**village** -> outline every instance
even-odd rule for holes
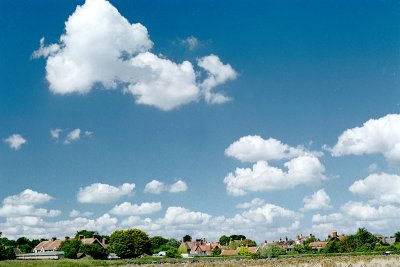
[[[318,239],[312,234],[305,235],[300,234],[293,238],[285,237],[278,240],[265,241],[258,244],[242,235],[221,236],[218,241],[209,241],[204,238],[192,240],[192,236],[186,235],[179,241],[173,238],[169,239],[158,236],[148,238],[147,234],[138,229],[122,230],[114,232],[111,236],[103,236],[94,231],[81,230],[72,238],[67,236],[62,239],[55,238],[36,240],[36,245],[31,249],[25,244],[19,244],[12,248],[14,256],[8,259],[27,260],[45,260],[43,259],[54,260],[65,258],[78,259],[103,259],[114,260],[124,258],[181,258],[186,259],[204,257],[236,257],[273,258],[282,255],[336,253],[343,253],[357,251],[367,252],[378,251],[385,253],[395,253],[400,252],[400,231],[390,238],[380,235],[373,235],[364,228],[360,228],[354,235],[345,235],[334,230],[322,240]],[[134,236],[121,236],[127,232],[138,234],[130,242],[136,244],[130,248],[120,245]],[[123,249],[135,249],[136,254],[126,254]],[[0,245],[4,245],[6,238],[0,238]],[[20,238],[15,242],[20,243],[28,238]],[[116,232],[123,238],[116,240]],[[0,254],[7,250],[3,249]],[[4,259],[1,254],[0,259]]]

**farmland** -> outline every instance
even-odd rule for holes
[[[291,258],[265,259],[256,260],[250,259],[222,259],[214,260],[208,259],[192,262],[183,261],[167,262],[147,262],[147,263],[136,260],[100,261],[102,260],[72,260],[66,259],[54,261],[49,260],[47,261],[18,261],[14,260],[1,262],[0,265],[5,267],[24,266],[36,267],[43,266],[65,267],[74,266],[150,266],[182,266],[203,267],[208,266],[237,267],[241,266],[264,267],[281,267],[285,266],[292,267],[350,267],[394,267],[400,266],[400,256],[396,255],[384,256],[374,256],[370,255],[348,256],[322,256]]]

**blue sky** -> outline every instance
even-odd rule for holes
[[[92,0],[85,1],[0,1],[0,23],[2,30],[0,71],[0,188],[0,228],[5,236],[45,237],[71,235],[79,229],[88,228],[108,234],[116,229],[138,227],[151,234],[179,238],[187,233],[198,238],[216,239],[223,234],[243,234],[258,241],[312,232],[323,238],[332,230],[349,234],[362,225],[373,231],[389,235],[397,231],[399,220],[395,215],[400,211],[400,92],[399,88],[400,6],[398,1],[229,1],[117,1]]]

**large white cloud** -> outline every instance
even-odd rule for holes
[[[162,208],[161,202],[145,202],[140,204],[140,205],[127,202],[124,202],[124,203],[117,205],[110,210],[110,213],[114,215],[123,216],[135,216],[139,215],[150,214],[160,211]]]
[[[27,204],[31,205],[42,204],[48,202],[54,198],[45,193],[41,193],[34,191],[30,189],[26,189],[20,193],[19,194],[6,197],[3,201],[4,204],[18,205]]]
[[[265,161],[259,161],[254,164],[252,168],[237,168],[234,173],[229,173],[224,179],[228,193],[236,196],[243,195],[249,192],[271,191],[276,190],[291,188],[301,184],[310,185],[316,185],[327,178],[324,174],[325,168],[321,163],[317,157],[312,154],[304,154],[304,155],[294,158],[284,164],[288,171],[275,167],[271,166]]]
[[[273,138],[264,139],[257,135],[248,135],[241,138],[230,145],[225,151],[225,155],[235,158],[243,162],[256,162],[262,160],[268,161],[271,160],[275,160],[288,159],[302,155],[306,153],[305,148],[301,146],[293,147],[288,146],[290,145],[285,144],[278,140]]]
[[[306,196],[303,200],[304,206],[301,211],[317,210],[324,209],[329,209],[333,207],[330,204],[330,198],[328,194],[326,193],[324,189],[320,189],[312,194],[311,196]]]
[[[378,153],[382,153],[389,162],[394,163],[400,163],[400,114],[390,114],[378,119],[371,119],[364,123],[363,126],[349,129],[344,132],[339,136],[337,144],[332,148],[332,156],[354,155],[358,155]]]
[[[312,218],[313,227],[309,231],[319,234],[326,234],[335,229],[348,234],[353,233],[360,227],[366,227],[369,231],[392,235],[400,222],[400,218],[398,215],[400,212],[400,207],[391,204],[385,205],[375,205],[368,203],[350,201],[340,206],[340,211],[325,215],[315,214]]]
[[[146,184],[144,191],[146,193],[156,194],[160,194],[165,191],[172,193],[176,193],[183,192],[187,191],[188,188],[186,183],[184,181],[180,180],[179,180],[174,183],[170,185],[164,183],[157,180],[153,180]]]
[[[124,196],[131,195],[135,187],[135,183],[125,183],[119,186],[114,186],[107,184],[95,183],[83,188],[80,188],[77,197],[78,202],[85,203],[112,203],[116,201],[120,198]]]
[[[6,197],[3,201],[3,204],[0,208],[0,216],[5,217],[19,217],[23,216],[54,217],[59,216],[62,212],[59,210],[49,210],[42,208],[38,208],[35,206],[47,203],[54,198],[49,195],[44,193],[40,193],[30,189],[26,189],[19,194]]]
[[[359,180],[354,182],[349,188],[350,192],[370,198],[377,201],[381,203],[400,203],[400,176],[392,174],[382,173],[376,173],[370,175],[364,179]]]
[[[27,142],[27,140],[19,134],[14,134],[5,139],[4,140],[10,147],[12,149],[16,151],[20,149],[22,145],[26,144]]]
[[[356,181],[349,187],[349,191],[355,194],[358,194],[369,198],[373,201],[377,201],[381,203],[400,203],[400,177],[399,175],[384,173],[375,173],[370,175],[363,179]]]
[[[208,76],[203,82],[197,81],[193,65],[188,61],[177,63],[149,52],[153,45],[145,26],[139,23],[132,24],[118,12],[119,11],[106,0],[87,0],[83,5],[78,7],[65,24],[65,33],[61,36],[59,44],[44,45],[44,38],[41,39],[40,48],[33,53],[33,57],[47,57],[46,70],[46,77],[50,84],[51,91],[58,94],[79,93],[88,93],[96,84],[100,84],[107,89],[114,89],[118,87],[123,87],[125,92],[133,94],[137,103],[154,106],[163,110],[170,110],[184,104],[198,100],[201,95],[201,88],[209,92],[210,98],[206,96],[206,100],[213,99],[218,103],[223,96],[219,94],[211,93],[212,88],[236,77],[235,73],[231,66],[222,64],[217,56],[213,55],[199,59],[199,66],[207,72]]]

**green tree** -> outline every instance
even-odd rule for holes
[[[168,248],[170,249],[166,250],[166,257],[171,258],[175,258],[180,257],[180,254],[178,253],[178,249],[174,247],[170,247]]]
[[[259,249],[255,255],[254,256],[254,257],[259,258],[275,258],[279,256],[279,255],[283,255],[286,254],[286,251],[280,247],[275,245],[272,245],[265,248]]]
[[[339,251],[340,245],[340,241],[334,240],[332,240],[327,243],[327,244],[322,250],[323,253],[338,253]]]
[[[151,254],[151,241],[146,233],[138,229],[130,229],[126,230],[118,230],[111,234],[110,238],[109,245],[110,252],[116,253],[119,257],[124,258],[134,258],[146,253],[147,254]]]
[[[181,243],[181,244],[178,249],[178,253],[180,254],[184,254],[188,253],[188,249],[184,243]]]
[[[232,240],[242,240],[246,239],[246,236],[242,235],[231,235],[230,238]]]
[[[395,240],[395,242],[400,242],[400,231],[399,231],[394,234]]]
[[[91,244],[86,244],[81,246],[80,248],[80,252],[82,252],[90,256],[94,259],[102,259],[106,258],[107,254],[103,247],[99,244],[98,243],[95,243]]]
[[[168,239],[166,239],[160,236],[155,236],[150,238],[151,246],[151,253],[156,253],[160,251],[160,247],[165,244],[168,243]]]
[[[227,246],[229,244],[230,240],[230,238],[228,236],[224,235],[222,235],[219,239],[220,244],[224,246]]]
[[[212,255],[214,256],[218,256],[221,255],[221,251],[222,252],[220,248],[219,247],[215,247],[212,251]]]
[[[82,246],[83,246],[82,242],[78,239],[69,239],[61,242],[59,250],[64,251],[64,256],[65,258],[76,259],[77,257],[77,253],[80,252]]]
[[[98,232],[95,231],[81,230],[77,232],[75,236],[76,239],[79,239],[81,235],[82,236],[86,238],[90,238]]]
[[[247,247],[240,247],[238,253],[239,256],[250,256],[254,254],[250,252]]]
[[[357,232],[354,236],[354,241],[356,246],[356,250],[359,251],[372,251],[374,248],[378,240],[375,236],[364,228],[359,228]]]
[[[189,235],[185,235],[183,238],[183,242],[191,242],[192,241],[192,237]]]
[[[177,248],[180,246],[180,242],[177,240],[173,238],[170,238],[166,244],[166,245]]]

